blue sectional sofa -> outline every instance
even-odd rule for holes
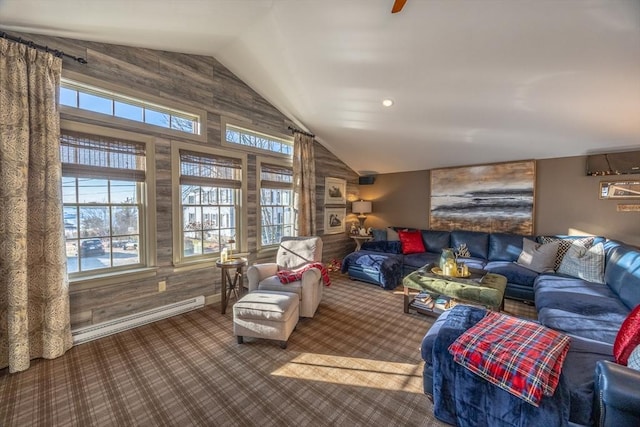
[[[538,273],[515,263],[523,249],[523,237],[543,243],[544,237],[456,230],[450,231],[420,230],[426,252],[403,254],[401,242],[381,239],[363,244],[362,250],[349,255],[343,261],[341,270],[352,278],[380,285],[391,290],[401,283],[401,278],[424,265],[438,261],[443,248],[457,248],[462,244],[466,245],[470,255],[463,260],[468,265],[506,276],[508,280],[505,294],[509,298],[535,303],[540,324],[570,335],[570,348],[563,367],[560,384],[553,397],[543,399],[538,409],[472,374],[453,362],[446,349],[449,343],[483,316],[482,309],[468,307],[463,317],[460,313],[466,306],[459,306],[442,314],[424,337],[421,350],[425,362],[423,374],[425,395],[435,396],[434,412],[439,419],[454,424],[480,426],[535,426],[539,425],[602,426],[640,426],[640,372],[613,363],[613,346],[621,324],[634,307],[640,305],[640,250],[602,237],[593,238],[592,244],[604,244],[604,283],[595,283],[565,274],[550,272]],[[568,240],[582,238],[569,236],[553,236]]]

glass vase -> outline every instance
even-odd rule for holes
[[[455,264],[455,257],[454,250],[451,248],[443,248],[441,256],[439,262],[439,266],[442,272],[443,270],[444,272],[444,267],[448,260],[453,260]]]

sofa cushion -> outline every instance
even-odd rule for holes
[[[468,258],[459,258],[457,259],[457,263],[462,263],[466,265],[470,268],[480,269],[484,269],[484,268],[486,264],[486,259],[482,258],[470,257],[466,257]]]
[[[422,237],[427,251],[440,254],[444,248],[449,248],[451,244],[450,243],[450,231],[422,230]]]
[[[437,263],[439,260],[439,255],[437,254],[426,252],[422,252],[424,253],[419,253],[404,255],[404,265],[413,269],[417,269],[425,266],[432,263]]]
[[[389,227],[386,229],[387,233],[387,240],[390,241],[399,241],[399,237],[398,233],[394,228],[390,227]]]
[[[640,304],[635,308],[634,308],[624,321],[615,339],[613,350],[616,363],[626,365],[629,357],[634,348],[640,344]]]
[[[534,282],[539,274],[529,269],[519,265],[514,262],[502,261],[489,261],[484,267],[484,269],[492,273],[499,274],[506,277],[509,283],[516,283],[522,285],[526,285],[533,287]]]
[[[640,304],[640,250],[624,245],[621,245],[609,250],[606,258],[605,277],[605,282],[607,283],[630,310]]]
[[[523,242],[523,248],[517,260],[517,264],[538,273],[549,272],[553,272],[559,245],[557,241],[544,244],[539,244],[532,240],[526,238],[522,238]]]
[[[565,274],[591,282],[604,284],[604,267],[605,257],[604,246],[601,242],[588,248],[577,245],[571,245],[564,256],[559,268],[557,269],[558,273]]]
[[[617,333],[629,310],[619,299],[609,287],[566,276],[545,274],[538,277],[534,284],[535,302],[538,313],[538,320],[545,326],[570,334],[610,344],[614,343]]]
[[[489,236],[489,248],[488,261],[516,261],[522,251],[523,237],[528,237],[515,234],[499,233],[491,233]]]
[[[469,250],[472,257],[485,259],[488,259],[489,238],[489,234],[484,232],[455,230],[451,232],[451,248],[458,248],[460,245],[465,244]]]
[[[419,230],[411,231],[402,231],[402,230],[398,232],[400,240],[402,247],[402,254],[409,254],[426,252],[422,238],[422,234]]]

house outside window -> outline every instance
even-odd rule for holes
[[[62,181],[63,211],[67,257],[67,269],[71,279],[91,275],[121,272],[146,266],[147,242],[146,224],[147,204],[147,148],[144,142],[66,129],[61,130],[60,151],[62,166]]]
[[[291,165],[280,165],[268,160],[258,159],[259,172],[260,216],[260,247],[267,247],[279,244],[283,236],[296,236],[296,214],[293,203],[293,173]]]
[[[174,262],[178,264],[186,262],[217,257],[223,248],[229,246],[229,241],[240,241],[242,222],[241,204],[242,198],[242,186],[244,158],[223,154],[219,150],[197,151],[198,147],[186,148],[187,144],[175,143],[173,149],[173,155],[176,161],[178,197],[178,204],[175,216],[179,225],[178,244],[174,249]]]

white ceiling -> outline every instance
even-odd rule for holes
[[[513,160],[558,157],[640,148],[640,0],[409,0],[401,14],[389,13],[394,0],[0,0],[0,25],[3,29],[214,56],[303,129],[316,133],[317,139],[359,174],[384,173]],[[385,98],[394,99],[395,105],[386,109],[380,102]]]

